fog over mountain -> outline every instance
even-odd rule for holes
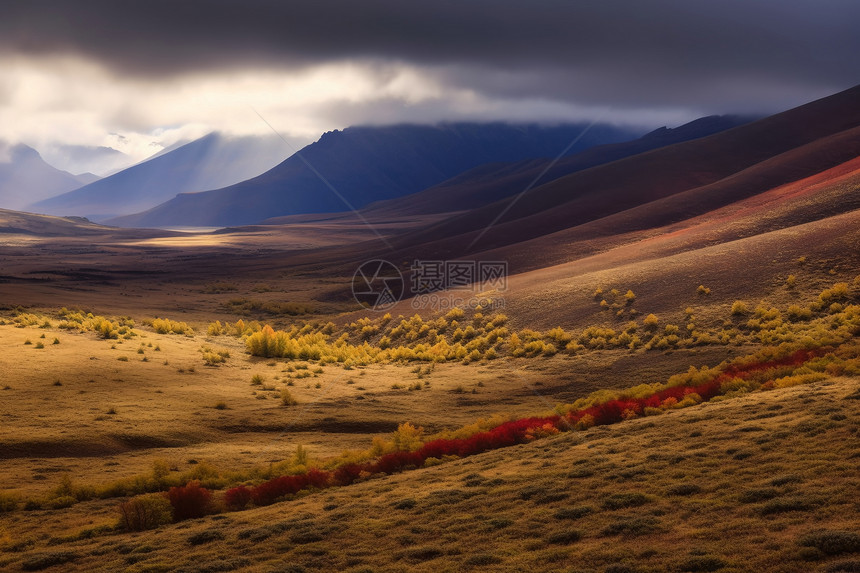
[[[147,209],[172,198],[179,193],[207,190],[233,184],[258,175],[274,166],[290,154],[291,149],[276,136],[254,137],[229,137],[215,132],[204,137],[171,150],[105,178],[65,194],[32,204],[31,208],[36,211],[50,214],[84,216],[97,220],[128,214]]]
[[[246,135],[270,133],[254,110],[285,135],[307,144],[324,132],[353,125],[487,121],[587,121],[597,118],[651,129],[714,114],[769,115],[852,86],[860,75],[860,36],[856,32],[860,4],[852,0],[744,1],[693,3],[682,0],[584,2],[489,0],[406,3],[395,0],[324,0],[302,4],[253,0],[115,2],[111,1],[6,0],[0,8],[0,138],[32,145],[51,161],[46,148],[56,145],[114,148],[140,162],[155,150],[214,131]]]
[[[22,210],[34,201],[49,197],[72,190],[98,178],[91,174],[74,175],[56,168],[48,164],[35,149],[22,144],[10,145],[0,141],[0,208]]]
[[[113,148],[105,146],[93,146],[56,143],[55,144],[42,146],[39,152],[48,163],[57,168],[74,173],[92,173],[102,177],[109,175],[128,167],[136,162],[133,158]]]

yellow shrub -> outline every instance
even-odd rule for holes
[[[392,435],[392,442],[395,451],[417,451],[423,444],[423,428],[417,427],[407,422],[399,425],[397,430]]]
[[[743,301],[737,300],[732,304],[731,311],[731,315],[744,315],[749,313],[749,309],[747,305]]]
[[[651,332],[656,331],[657,327],[658,327],[659,321],[657,316],[653,314],[648,314],[643,321],[643,328],[646,330]]]
[[[156,318],[152,320],[152,327],[158,334],[170,334],[189,335],[193,334],[193,330],[187,323],[175,321],[168,319]]]
[[[800,374],[796,374],[779,378],[773,381],[773,387],[778,388],[785,388],[798,385],[810,383],[826,379],[828,375],[823,373],[813,372],[814,373]]]

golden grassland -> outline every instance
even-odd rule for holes
[[[51,328],[0,325],[0,356],[4,377],[0,385],[0,410],[5,428],[0,476],[4,489],[25,497],[45,495],[56,487],[62,474],[70,471],[79,482],[98,486],[149,472],[154,460],[163,459],[180,473],[196,469],[188,460],[204,461],[223,469],[245,469],[283,461],[299,445],[308,446],[314,455],[330,458],[345,449],[366,447],[373,437],[409,420],[431,432],[460,427],[497,412],[520,414],[550,410],[559,402],[569,402],[599,389],[628,387],[633,379],[660,382],[692,363],[718,363],[733,353],[734,348],[696,348],[652,355],[645,370],[637,356],[621,350],[608,350],[580,355],[496,360],[481,364],[372,364],[345,370],[342,365],[321,366],[304,361],[287,362],[247,357],[242,340],[229,337],[159,335],[147,327],[136,327],[131,339],[101,339],[99,335]],[[287,388],[299,403],[293,408],[282,407],[281,392]],[[215,367],[205,363],[208,351],[230,355]],[[595,379],[591,372],[607,373]]]
[[[135,535],[116,532],[118,500],[198,479],[213,488],[258,481],[339,458],[344,450],[365,451],[374,439],[409,420],[429,434],[454,430],[501,411],[509,417],[545,413],[564,403],[587,404],[590,393],[605,398],[626,387],[663,382],[693,365],[709,366],[768,347],[819,348],[852,341],[860,325],[860,277],[799,297],[790,278],[772,301],[709,304],[709,287],[702,285],[671,322],[640,309],[632,290],[597,288],[591,301],[605,316],[602,323],[571,330],[514,328],[504,315],[454,310],[447,315],[294,321],[276,330],[254,320],[192,324],[161,317],[105,317],[79,310],[15,311],[0,321],[0,416],[4,429],[0,478],[0,567],[33,570],[57,564],[68,570],[101,567],[147,571],[458,570],[682,571],[827,570],[837,559],[827,544],[802,537],[818,530],[856,534],[856,503],[848,492],[856,488],[858,413],[856,361],[828,361],[763,394],[739,382],[726,400],[538,441],[414,471],[315,493],[271,507],[218,515]]]

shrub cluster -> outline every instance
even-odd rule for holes
[[[224,305],[224,309],[236,314],[251,315],[264,314],[278,316],[293,316],[311,314],[315,313],[316,309],[312,306],[308,304],[284,302],[255,300],[244,298],[236,298],[228,300]]]
[[[691,368],[685,373],[673,376],[664,384],[644,384],[622,392],[599,391],[570,405],[560,406],[550,415],[518,419],[498,416],[425,440],[422,428],[402,423],[389,439],[376,438],[368,451],[348,452],[327,464],[326,469],[308,468],[310,463],[306,450],[299,448],[292,460],[273,466],[270,472],[287,472],[253,486],[239,485],[223,493],[223,506],[231,510],[240,510],[250,505],[267,505],[295,495],[304,490],[348,485],[376,474],[392,474],[410,469],[436,465],[450,459],[469,456],[495,449],[525,443],[561,432],[615,423],[728,396],[741,390],[768,389],[773,382],[796,374],[805,369],[814,372],[827,369],[834,364],[842,368],[860,368],[860,343],[855,342],[832,349],[796,349],[786,345],[776,348],[766,348],[752,355],[712,368]],[[167,493],[174,521],[198,517],[213,510],[211,494],[196,481],[182,486],[171,487]],[[604,505],[611,509],[636,506],[647,502],[648,498],[639,494],[623,494],[606,499]],[[761,512],[791,511],[800,507],[793,501],[789,504],[762,505]],[[169,481],[167,469],[152,472],[156,487]],[[768,492],[751,491],[746,494],[752,502],[766,499]],[[698,490],[696,486],[672,492],[672,495],[688,495]],[[613,533],[637,534],[625,525]],[[142,527],[129,516],[125,528]],[[149,524],[164,519],[159,518],[137,520]],[[154,498],[144,498],[148,504],[155,504]]]
[[[141,531],[156,528],[162,525],[169,523],[173,520],[173,513],[171,503],[163,493],[154,493],[138,496],[119,505],[120,520],[118,525],[128,531]]]
[[[282,330],[239,321],[235,325],[213,322],[208,329],[210,335],[228,334],[245,338],[247,352],[256,356],[343,364],[347,368],[371,363],[417,361],[432,362],[460,361],[466,364],[505,356],[516,357],[552,356],[560,352],[571,354],[593,349],[663,350],[712,344],[740,344],[751,342],[772,345],[802,341],[808,346],[838,345],[860,332],[860,305],[850,303],[856,298],[846,283],[839,283],[827,289],[808,307],[793,304],[782,310],[773,306],[759,305],[752,312],[743,301],[735,301],[731,309],[733,321],[726,321],[722,327],[709,330],[696,323],[692,308],[688,308],[686,327],[661,321],[655,314],[648,314],[640,323],[633,319],[621,327],[592,325],[577,333],[557,327],[544,332],[527,329],[512,331],[507,326],[507,317],[501,314],[486,316],[478,309],[469,317],[459,308],[442,317],[426,320],[418,315],[394,318],[389,314],[377,319],[363,318],[338,328],[333,323],[307,322]],[[606,304],[611,308],[629,309],[636,294],[612,290],[607,296],[616,302]]]
[[[170,334],[185,335],[189,336],[193,335],[193,330],[187,323],[175,321],[169,319],[155,318],[150,322],[150,326],[159,334]]]
[[[389,474],[436,464],[445,459],[470,456],[494,449],[525,443],[563,431],[616,423],[636,417],[689,406],[720,397],[726,390],[733,391],[736,387],[726,382],[758,380],[773,376],[777,372],[792,372],[826,356],[828,360],[839,359],[839,352],[856,357],[860,354],[860,348],[854,346],[825,354],[822,350],[765,349],[753,355],[716,368],[691,369],[686,373],[674,376],[664,385],[643,385],[617,395],[604,391],[598,392],[569,406],[561,406],[554,415],[511,420],[497,418],[480,422],[456,432],[424,442],[422,429],[403,423],[388,441],[377,438],[369,451],[341,459],[331,472],[312,470],[303,474],[278,477],[250,489],[250,500],[257,505],[265,505],[310,487],[321,488],[333,485],[348,485],[375,474]],[[640,494],[621,494],[607,499],[604,506],[612,508],[632,507],[647,502],[648,498]],[[247,498],[243,498],[237,505],[247,504]],[[677,494],[684,495],[693,492],[684,490]]]
[[[263,325],[257,321],[251,321],[247,323],[244,320],[240,319],[233,323],[227,322],[223,323],[219,320],[210,323],[207,328],[207,334],[210,336],[215,336],[228,335],[238,337],[248,336],[261,330]]]
[[[303,474],[283,476],[261,483],[250,490],[250,498],[256,506],[269,505],[280,499],[296,494],[302,490],[311,488],[322,489],[332,485],[332,474],[318,469],[312,469]]]
[[[209,346],[203,345],[199,350],[201,353],[205,364],[211,366],[216,366],[225,362],[230,356],[230,352],[225,349],[213,349]]]
[[[124,317],[116,320],[111,320],[105,317],[95,315],[79,310],[70,310],[64,307],[58,312],[61,321],[58,328],[83,332],[96,332],[99,337],[105,339],[130,339],[138,334],[133,330],[134,322],[131,318]]]

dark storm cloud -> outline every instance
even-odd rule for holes
[[[860,77],[860,38],[855,29],[860,19],[860,3],[855,0],[790,1],[781,0],[700,2],[687,0],[611,0],[597,1],[445,0],[419,3],[407,0],[316,0],[311,2],[198,0],[103,1],[13,0],[0,4],[0,53],[75,54],[99,61],[119,74],[160,77],[188,72],[257,66],[294,68],[332,60],[353,59],[393,60],[428,67],[448,82],[500,97],[540,96],[565,100],[684,104],[691,102],[724,101],[733,86],[745,86],[758,102],[782,98],[789,102],[853,85]]]

